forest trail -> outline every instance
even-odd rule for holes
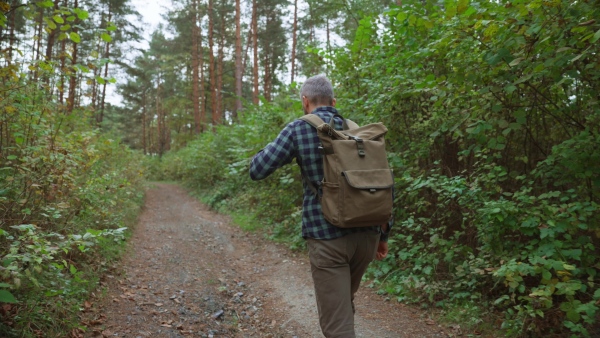
[[[295,254],[284,247],[264,239],[260,234],[247,233],[232,225],[227,217],[215,213],[187,194],[183,188],[174,185],[158,183],[147,191],[146,204],[129,244],[128,250],[116,276],[109,276],[102,283],[109,291],[88,310],[88,337],[322,337],[319,327],[308,259],[305,254]],[[357,296],[356,328],[358,337],[394,338],[401,337],[446,337],[443,328],[432,321],[419,309],[388,301],[363,285]]]

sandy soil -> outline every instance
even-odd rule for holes
[[[83,323],[89,327],[87,337],[322,337],[319,327],[308,258],[262,238],[260,234],[247,233],[232,225],[227,217],[213,212],[175,185],[157,184],[147,192],[146,205],[129,244],[128,252],[119,267],[119,273],[106,278],[102,283],[106,293],[91,301]],[[419,309],[385,300],[371,289],[362,287],[357,296],[356,330],[359,337],[448,337],[442,327],[430,319]]]

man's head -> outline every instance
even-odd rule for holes
[[[305,114],[308,114],[318,107],[323,106],[335,106],[336,101],[334,97],[332,84],[325,75],[321,74],[307,79],[301,89],[301,96],[303,107]]]

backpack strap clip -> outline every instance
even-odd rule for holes
[[[364,141],[360,138],[350,135],[348,135],[348,137],[356,142],[357,147],[359,156],[361,157],[365,157],[366,154],[364,148]]]

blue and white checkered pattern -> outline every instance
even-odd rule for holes
[[[286,126],[280,133],[277,138],[253,157],[250,167],[250,175],[253,180],[264,179],[279,168],[295,159],[302,169],[307,179],[314,183],[323,181],[323,172],[322,155],[318,149],[319,141],[316,130],[305,121],[297,119]],[[380,231],[378,226],[345,229],[334,226],[325,220],[318,199],[314,195],[307,184],[303,182],[304,197],[303,202],[302,225],[302,234],[304,238],[325,239],[335,239],[351,233],[366,231]],[[338,113],[334,107],[320,107],[312,112],[327,123],[333,115]],[[336,116],[335,121],[336,129],[342,130],[342,119]]]

